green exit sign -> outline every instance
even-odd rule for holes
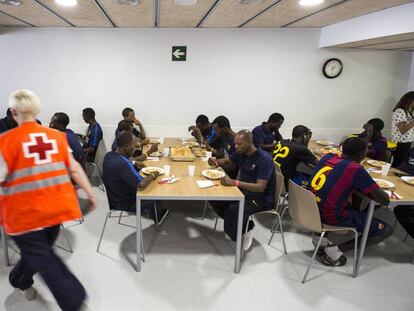
[[[187,46],[173,46],[172,49],[172,61],[186,61],[187,53]]]

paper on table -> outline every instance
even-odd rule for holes
[[[150,161],[159,161],[159,158],[157,157],[147,157],[147,159],[145,160]]]
[[[216,185],[210,180],[197,180],[196,182],[199,187],[202,188],[206,188],[211,187]]]

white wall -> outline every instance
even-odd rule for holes
[[[97,111],[97,119],[104,127],[107,140],[112,140],[114,127],[121,118],[120,110],[127,105],[135,108],[144,125],[152,136],[182,136],[199,113],[206,113],[211,119],[220,114],[228,115],[234,128],[251,128],[267,118],[273,111],[285,114],[286,121],[282,133],[289,137],[291,127],[302,123],[312,128],[316,138],[337,139],[346,133],[358,131],[366,120],[372,117],[382,117],[390,126],[391,110],[400,96],[406,91],[410,68],[411,52],[323,49],[318,48],[320,31],[315,29],[74,29],[31,29],[5,29],[0,34],[0,111],[5,111],[8,95],[17,88],[28,88],[39,94],[44,106],[39,119],[48,124],[51,115],[57,111],[65,111],[70,115],[72,128],[77,129],[82,126],[81,109],[90,105]],[[339,78],[332,80],[325,79],[321,72],[322,63],[330,57],[339,57],[344,63],[344,72]],[[188,45],[188,62],[171,62],[171,45]]]
[[[411,67],[407,90],[410,91],[414,91],[414,53],[413,51],[412,56]]]
[[[327,47],[351,42],[387,36],[409,33],[414,32],[414,3],[409,3],[407,4],[393,7],[357,17],[338,23],[327,26],[322,28],[320,42],[320,47]]]

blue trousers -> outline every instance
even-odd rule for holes
[[[58,256],[54,252],[52,247],[58,235],[60,225],[50,227],[37,231],[30,232],[26,234],[15,236],[11,236],[21,251],[21,258],[9,275],[9,281],[13,287],[23,290],[27,289],[33,285],[33,277],[38,272],[52,293],[61,309],[65,311],[75,311],[79,309],[86,296],[85,289],[75,276],[71,273]]]

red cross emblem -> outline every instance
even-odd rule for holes
[[[29,135],[32,141],[23,143],[23,150],[25,158],[34,158],[35,164],[42,164],[51,163],[51,154],[57,154],[58,150],[56,140],[47,138],[46,133],[33,133]]]

